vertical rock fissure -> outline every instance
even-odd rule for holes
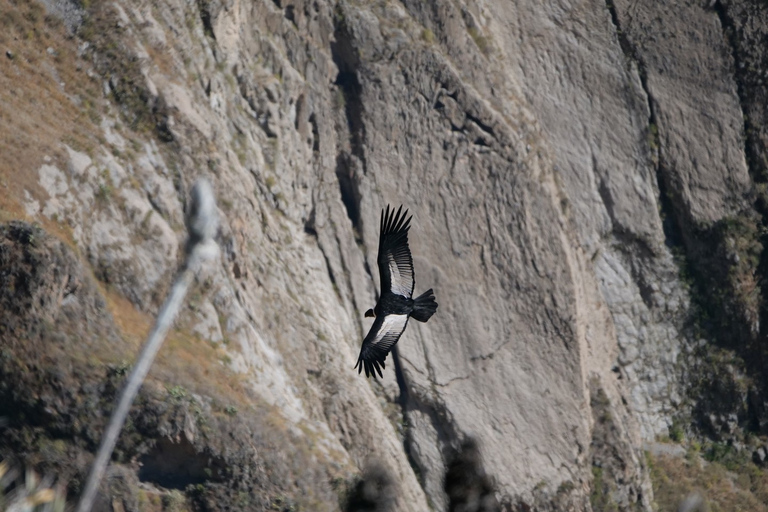
[[[335,40],[331,45],[332,57],[339,70],[335,83],[337,90],[337,108],[343,109],[347,127],[339,127],[347,132],[350,151],[340,150],[337,156],[336,173],[343,203],[355,231],[355,239],[365,253],[362,237],[362,220],[360,212],[361,194],[359,186],[359,173],[365,173],[365,157],[364,150],[365,134],[364,111],[362,101],[362,85],[358,76],[360,65],[360,59],[349,28],[345,23],[346,15],[338,5],[336,15]],[[405,418],[408,399],[408,388],[397,346],[395,346],[391,353],[399,394],[397,401],[402,417]],[[403,439],[403,448],[412,466],[417,469],[412,459],[407,441]],[[363,258],[365,270],[373,277],[367,258]]]
[[[200,13],[200,18],[203,25],[204,34],[209,37],[215,41],[216,39],[215,34],[213,30],[210,9],[209,2],[205,0],[198,0],[198,6]]]
[[[342,147],[337,155],[336,173],[338,178],[342,200],[354,228],[357,242],[362,244],[362,229],[360,211],[361,195],[359,189],[360,174],[365,174],[365,160],[363,147],[365,139],[365,127],[363,119],[362,86],[358,77],[360,62],[358,51],[354,46],[351,33],[345,22],[345,17],[343,12],[336,15],[337,24],[334,33],[334,41],[331,45],[332,57],[339,71],[335,81],[336,91],[336,108],[342,111],[346,125],[338,127],[346,134],[348,149]]]
[[[725,7],[720,0],[715,0],[713,10],[717,14],[723,33],[724,38],[730,50],[733,63],[734,80],[737,87],[737,92],[744,122],[743,133],[744,151],[749,174],[755,182],[766,182],[765,170],[760,168],[750,143],[751,123],[748,114],[748,104],[747,93],[745,89],[746,77],[746,67],[739,57],[739,46],[736,27],[733,19],[729,16]]]
[[[664,157],[658,111],[659,106],[654,97],[649,81],[649,72],[648,65],[641,55],[641,49],[636,42],[631,39],[631,27],[622,26],[622,19],[614,0],[606,0],[606,5],[621,49],[628,63],[628,72],[633,74],[632,63],[636,68],[637,75],[647,109],[647,120],[644,145],[655,177],[655,185],[664,244],[672,255],[680,284],[684,285],[690,277],[691,257],[686,247],[683,232],[683,213],[676,208],[682,201],[673,181],[673,174]],[[658,277],[665,279],[669,276],[663,275],[649,278],[646,272],[638,270],[638,255],[640,260],[639,266],[648,268],[649,263],[653,268],[658,266],[658,255],[656,250],[644,244],[633,243],[632,248],[632,276],[643,301],[651,312],[657,307],[654,290],[651,283],[658,282]],[[670,376],[684,395],[689,386],[686,380],[688,361],[678,359],[670,363],[674,368],[670,368]],[[690,318],[687,313],[681,312],[681,316],[674,321],[684,342],[691,334]],[[633,236],[630,240],[625,234],[614,230],[614,238],[626,248],[628,243],[638,241]],[[684,405],[677,408],[676,416],[690,414],[688,399],[684,398]],[[593,473],[592,494],[598,492],[602,480],[597,473]]]
[[[623,31],[622,31],[616,7],[612,0],[606,0],[606,6],[608,10],[621,48],[624,54],[630,59],[638,64],[638,68],[642,64],[637,56],[634,48],[628,38],[627,34]],[[647,87],[646,89],[646,95],[647,93]]]
[[[768,244],[768,236],[765,232],[768,225],[768,195],[764,186],[768,181],[768,171],[760,154],[766,148],[761,148],[759,118],[756,125],[749,112],[754,103],[760,104],[759,93],[754,88],[762,88],[762,81],[759,77],[755,84],[754,75],[760,76],[759,69],[755,73],[749,60],[750,55],[748,36],[739,32],[739,22],[728,9],[737,9],[732,5],[726,5],[720,0],[716,0],[711,7],[717,16],[723,33],[723,38],[731,53],[733,68],[733,75],[743,120],[743,149],[748,172],[754,184],[752,191],[754,201],[753,206],[759,217],[762,234],[758,235],[761,251],[755,274],[759,297],[759,328],[754,345],[758,348],[747,353],[746,361],[754,367],[753,371],[760,379],[759,385],[762,389],[750,393],[750,398],[747,402],[749,427],[753,430],[765,432],[768,428],[768,401],[759,397],[765,395],[768,388],[768,376],[764,371],[768,357],[765,347],[768,336],[768,311],[765,306],[768,298],[768,290],[763,284],[768,273],[768,252],[764,249]],[[749,16],[746,11],[736,11],[736,15]]]
[[[352,156],[345,152],[342,152],[337,155],[336,166],[336,174],[342,201],[346,209],[347,215],[350,220],[355,231],[355,239],[358,244],[362,243],[361,232],[362,234],[361,226],[360,207],[361,197],[359,186],[356,176],[355,161]]]
[[[682,247],[681,228],[677,220],[674,209],[660,156],[661,151],[655,103],[647,82],[647,72],[644,61],[639,56],[626,31],[622,29],[618,13],[615,5],[612,0],[606,0],[606,6],[609,12],[617,37],[621,49],[626,58],[637,66],[640,82],[647,102],[649,114],[647,140],[656,177],[661,212],[662,224],[666,244],[669,248],[674,250]]]

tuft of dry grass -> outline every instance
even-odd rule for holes
[[[491,45],[489,40],[478,28],[474,27],[470,27],[467,29],[469,34],[477,46],[484,55],[489,56],[491,52]]]
[[[170,331],[150,371],[148,378],[160,382],[175,383],[197,394],[227,397],[229,404],[242,409],[253,401],[241,375],[235,373],[221,362],[228,357],[224,346],[204,340],[183,328],[176,327]],[[107,344],[96,351],[95,357],[104,362],[119,364],[129,361],[134,361],[155,320],[152,316],[135,308],[131,302],[116,291],[99,283],[100,290],[106,300],[108,309],[126,344],[120,347]]]

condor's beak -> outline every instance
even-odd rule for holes
[[[364,316],[367,317],[375,317],[375,313],[374,313],[373,309],[370,309],[366,311]]]

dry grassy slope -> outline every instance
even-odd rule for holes
[[[501,3],[201,1],[43,2],[2,1],[0,97],[0,188],[0,220],[32,220],[66,243],[97,279],[116,326],[113,343],[97,343],[98,351],[74,344],[65,357],[89,363],[94,382],[131,353],[148,327],[177,264],[186,189],[201,174],[213,181],[222,215],[220,263],[202,273],[153,376],[170,390],[157,407],[191,396],[234,397],[247,413],[223,414],[233,426],[259,420],[293,436],[297,454],[284,471],[314,489],[303,502],[294,487],[280,488],[303,509],[337,505],[328,480],[347,477],[373,459],[381,460],[398,484],[396,510],[444,509],[448,501],[441,488],[447,456],[468,434],[479,437],[487,469],[509,507],[649,509],[652,497],[639,440],[665,432],[685,399],[680,356],[692,310],[669,244],[716,284],[714,296],[754,324],[761,298],[754,284],[760,244],[755,214],[738,215],[749,179],[738,143],[739,101],[726,50],[697,47],[740,10],[713,11],[682,2],[692,15],[649,27],[657,36],[642,40],[643,19],[660,20],[651,2],[635,17],[622,2],[585,2],[573,7],[519,1],[514,10]],[[388,202],[412,207],[417,291],[434,286],[441,309],[428,325],[410,325],[400,347],[404,390],[389,370],[381,383],[366,382],[350,371],[367,324],[361,315],[375,300],[378,211]],[[695,103],[723,110],[700,114],[715,124],[692,122],[698,108],[676,111],[675,89],[703,71],[726,101]],[[706,373],[724,376],[729,397],[745,398],[749,384],[729,362],[706,353]],[[704,161],[688,149],[706,127],[730,141]],[[696,67],[675,49],[664,23],[682,24],[681,35],[707,64]],[[654,76],[657,56],[676,71],[672,85]],[[707,79],[697,78],[691,91],[708,96]],[[280,444],[261,449],[279,461]],[[241,499],[259,489],[249,487],[229,496]],[[261,498],[279,507],[271,488]],[[155,437],[168,438],[176,430],[154,430]],[[726,260],[727,272],[708,272]],[[689,410],[701,391],[693,385]],[[696,242],[701,231],[715,242]],[[733,174],[723,181],[719,165]]]
[[[97,509],[153,510],[153,504],[166,505],[178,496],[177,503],[200,510],[281,508],[294,506],[306,510],[333,510],[339,506],[328,476],[335,472],[322,455],[319,461],[310,440],[287,425],[280,412],[254,395],[241,381],[218,362],[223,353],[191,334],[176,330],[170,337],[167,346],[135,403],[114,454],[115,465],[109,471]],[[4,313],[0,395],[3,399],[0,413],[6,420],[0,457],[31,466],[68,484],[73,497],[79,492],[122,380],[130,369],[129,361],[137,349],[130,337],[147,319],[136,313],[130,320],[140,325],[120,331],[112,314],[132,309],[118,298],[105,297],[69,247],[28,223],[14,221],[0,228],[0,260],[3,266],[1,306]],[[337,465],[337,477],[344,478],[346,473]],[[168,489],[187,489],[186,501],[177,490]]]

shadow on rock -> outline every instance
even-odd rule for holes
[[[483,465],[478,443],[475,439],[469,438],[463,442],[460,448],[450,455],[448,459],[448,466],[444,483],[444,489],[449,499],[448,512],[494,512],[502,510],[495,496],[495,490],[492,480],[485,472]]]
[[[379,463],[371,463],[364,471],[361,478],[349,492],[345,512],[394,512],[397,498],[397,485],[388,470]]]

